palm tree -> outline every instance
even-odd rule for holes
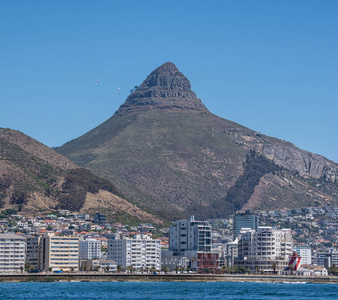
[[[156,272],[156,267],[154,266],[152,266],[150,270],[152,273]]]
[[[163,269],[163,270],[166,275],[168,271],[169,273],[169,267],[168,266],[164,266]]]
[[[272,264],[273,274],[275,275],[278,273],[276,272],[277,266],[276,262],[273,262]]]
[[[147,267],[149,266],[145,267],[145,270],[148,275],[149,271],[149,267]]]
[[[196,259],[197,258],[193,257],[191,259],[191,268],[194,268],[194,262]]]
[[[176,275],[178,273],[179,267],[180,266],[175,266]]]
[[[329,272],[333,275],[337,275],[338,271],[338,269],[336,265],[334,264],[329,268]]]
[[[30,271],[31,269],[31,265],[29,264],[25,264],[25,271]]]
[[[126,267],[127,271],[129,271],[129,273],[132,273],[133,271],[133,266],[131,265]]]

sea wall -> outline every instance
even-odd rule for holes
[[[151,281],[155,282],[168,281],[178,281],[201,282],[205,281],[230,282],[287,282],[294,283],[298,282],[321,283],[333,283],[338,284],[338,276],[287,276],[265,275],[217,275],[195,274],[160,274],[156,275],[142,274],[110,274],[104,273],[100,274],[90,274],[62,273],[60,274],[22,274],[0,275],[0,282],[44,282],[67,281]]]

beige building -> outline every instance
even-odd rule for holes
[[[5,273],[20,272],[24,269],[25,261],[25,257],[26,239],[21,236],[13,234],[0,234],[0,273]]]
[[[78,270],[79,258],[79,238],[76,236],[59,236],[52,233],[49,233],[41,238],[40,245],[39,258],[40,270],[53,270],[74,271]]]

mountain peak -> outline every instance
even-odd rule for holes
[[[154,71],[158,70],[156,71],[160,72],[165,72],[172,73],[179,72],[179,71],[175,64],[171,62],[167,62],[163,64]]]
[[[115,114],[120,115],[130,112],[149,110],[154,109],[179,110],[208,111],[201,101],[191,89],[190,81],[184,76],[172,62],[166,62],[152,72],[144,81],[126,100],[121,106]]]

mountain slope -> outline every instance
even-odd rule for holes
[[[112,183],[93,174],[89,171],[81,168],[53,150],[20,132],[9,129],[0,128],[0,208],[14,208],[24,212],[36,212],[49,211],[53,209],[69,209],[75,211],[107,211],[114,215],[123,213],[126,218],[144,220],[160,223],[161,220],[126,200]]]
[[[121,191],[137,202],[156,210],[160,214],[171,217],[185,217],[191,214],[204,218],[225,216],[240,208],[264,208],[268,202],[270,208],[299,207],[313,205],[323,205],[337,202],[338,186],[338,165],[320,156],[299,149],[290,143],[260,134],[233,122],[218,117],[210,112],[191,90],[190,82],[176,67],[173,63],[166,63],[152,72],[136,91],[129,96],[126,101],[111,118],[82,136],[64,145],[56,150],[78,164],[114,182]],[[254,178],[249,184],[245,178]],[[256,172],[257,168],[264,171]]]

